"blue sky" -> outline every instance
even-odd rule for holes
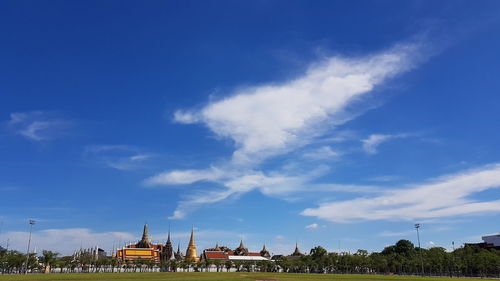
[[[154,241],[164,240],[170,224],[175,242],[185,247],[192,224],[196,227],[199,248],[212,246],[217,242],[235,248],[241,238],[251,250],[259,250],[264,242],[273,253],[291,253],[296,241],[304,251],[319,244],[332,251],[365,249],[376,252],[402,238],[416,241],[413,223],[421,222],[424,247],[457,245],[480,240],[480,235],[498,232],[500,205],[500,112],[500,51],[500,3],[496,1],[313,1],[84,1],[5,1],[0,4],[0,208],[0,245],[25,250],[29,218],[36,219],[34,245],[39,249],[52,249],[66,254],[76,248],[100,245],[109,251],[114,246],[138,239],[145,221],[149,224]]]

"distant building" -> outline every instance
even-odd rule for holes
[[[227,247],[216,244],[215,248],[204,249],[202,256],[202,260],[219,261],[266,261],[270,260],[270,254],[266,249],[264,244],[263,249],[259,252],[251,252],[244,246],[243,241],[240,241],[240,245],[235,249],[233,250]]]
[[[287,256],[287,258],[292,259],[298,259],[303,256],[305,255],[303,254],[302,254],[298,247],[298,243],[296,243],[296,246],[294,251],[291,255]]]
[[[161,255],[161,260],[164,261],[172,260],[176,259],[170,238],[170,229],[169,229],[167,241],[164,247],[163,248]]]
[[[296,243],[296,245],[295,249],[293,253],[287,256],[279,254],[280,255],[273,255],[271,259],[274,260],[285,258],[290,259],[298,259],[303,256],[305,255],[299,250],[298,243]]]
[[[486,244],[491,245],[494,247],[500,247],[500,232],[499,234],[493,235],[482,236],[482,239]]]
[[[465,247],[476,246],[485,249],[493,249],[500,250],[500,234],[496,234],[494,235],[490,235],[482,236],[483,243],[467,243],[466,242]]]
[[[117,250],[117,259],[123,262],[127,262],[139,260],[149,260],[158,263],[160,262],[161,254],[164,250],[163,244],[154,244],[152,243],[148,233],[148,226],[146,223],[144,226],[142,238],[138,243],[134,244],[126,245],[124,248]]]
[[[107,256],[106,252],[102,249],[97,246],[95,247],[85,249],[81,249],[77,251],[74,252],[73,257],[75,259],[80,258],[80,257],[85,255],[89,255],[92,260],[97,260],[106,258]]]

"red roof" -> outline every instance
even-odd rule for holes
[[[249,251],[248,256],[261,256],[261,254],[259,253],[254,253],[250,252]]]
[[[205,255],[207,259],[227,259],[227,257],[225,253],[223,252],[205,252]]]

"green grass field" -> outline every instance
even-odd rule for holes
[[[269,281],[273,280],[280,281],[311,280],[354,281],[396,281],[400,280],[411,281],[415,280],[424,281],[446,281],[457,280],[457,278],[404,277],[400,276],[359,275],[345,275],[323,274],[297,274],[275,273],[99,273],[97,274],[47,274],[25,275],[0,275],[0,280],[22,280],[26,281],[49,280],[93,280],[108,281],[117,280],[121,281],[144,280],[152,281],[163,280],[173,281],[188,280],[202,280],[213,281],[217,280],[226,281],[246,280],[259,281]],[[481,279],[466,278],[461,280],[468,280],[472,281]]]

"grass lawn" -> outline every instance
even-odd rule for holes
[[[457,280],[457,278],[444,278],[388,276],[368,275],[347,275],[325,274],[297,274],[275,273],[245,273],[240,273],[112,273],[84,274],[47,274],[25,275],[0,275],[0,281],[15,280],[33,281],[42,280],[97,280],[106,281],[117,280],[121,281],[142,280],[148,280],[152,281],[161,280],[175,281],[182,280],[202,280],[213,281],[217,280],[226,281],[246,280],[259,281],[268,281],[275,280],[284,281],[307,280],[324,280],[347,281],[396,281],[400,280],[411,281],[415,280],[424,281],[446,281]],[[482,279],[476,279],[468,278],[462,280],[473,281]]]

